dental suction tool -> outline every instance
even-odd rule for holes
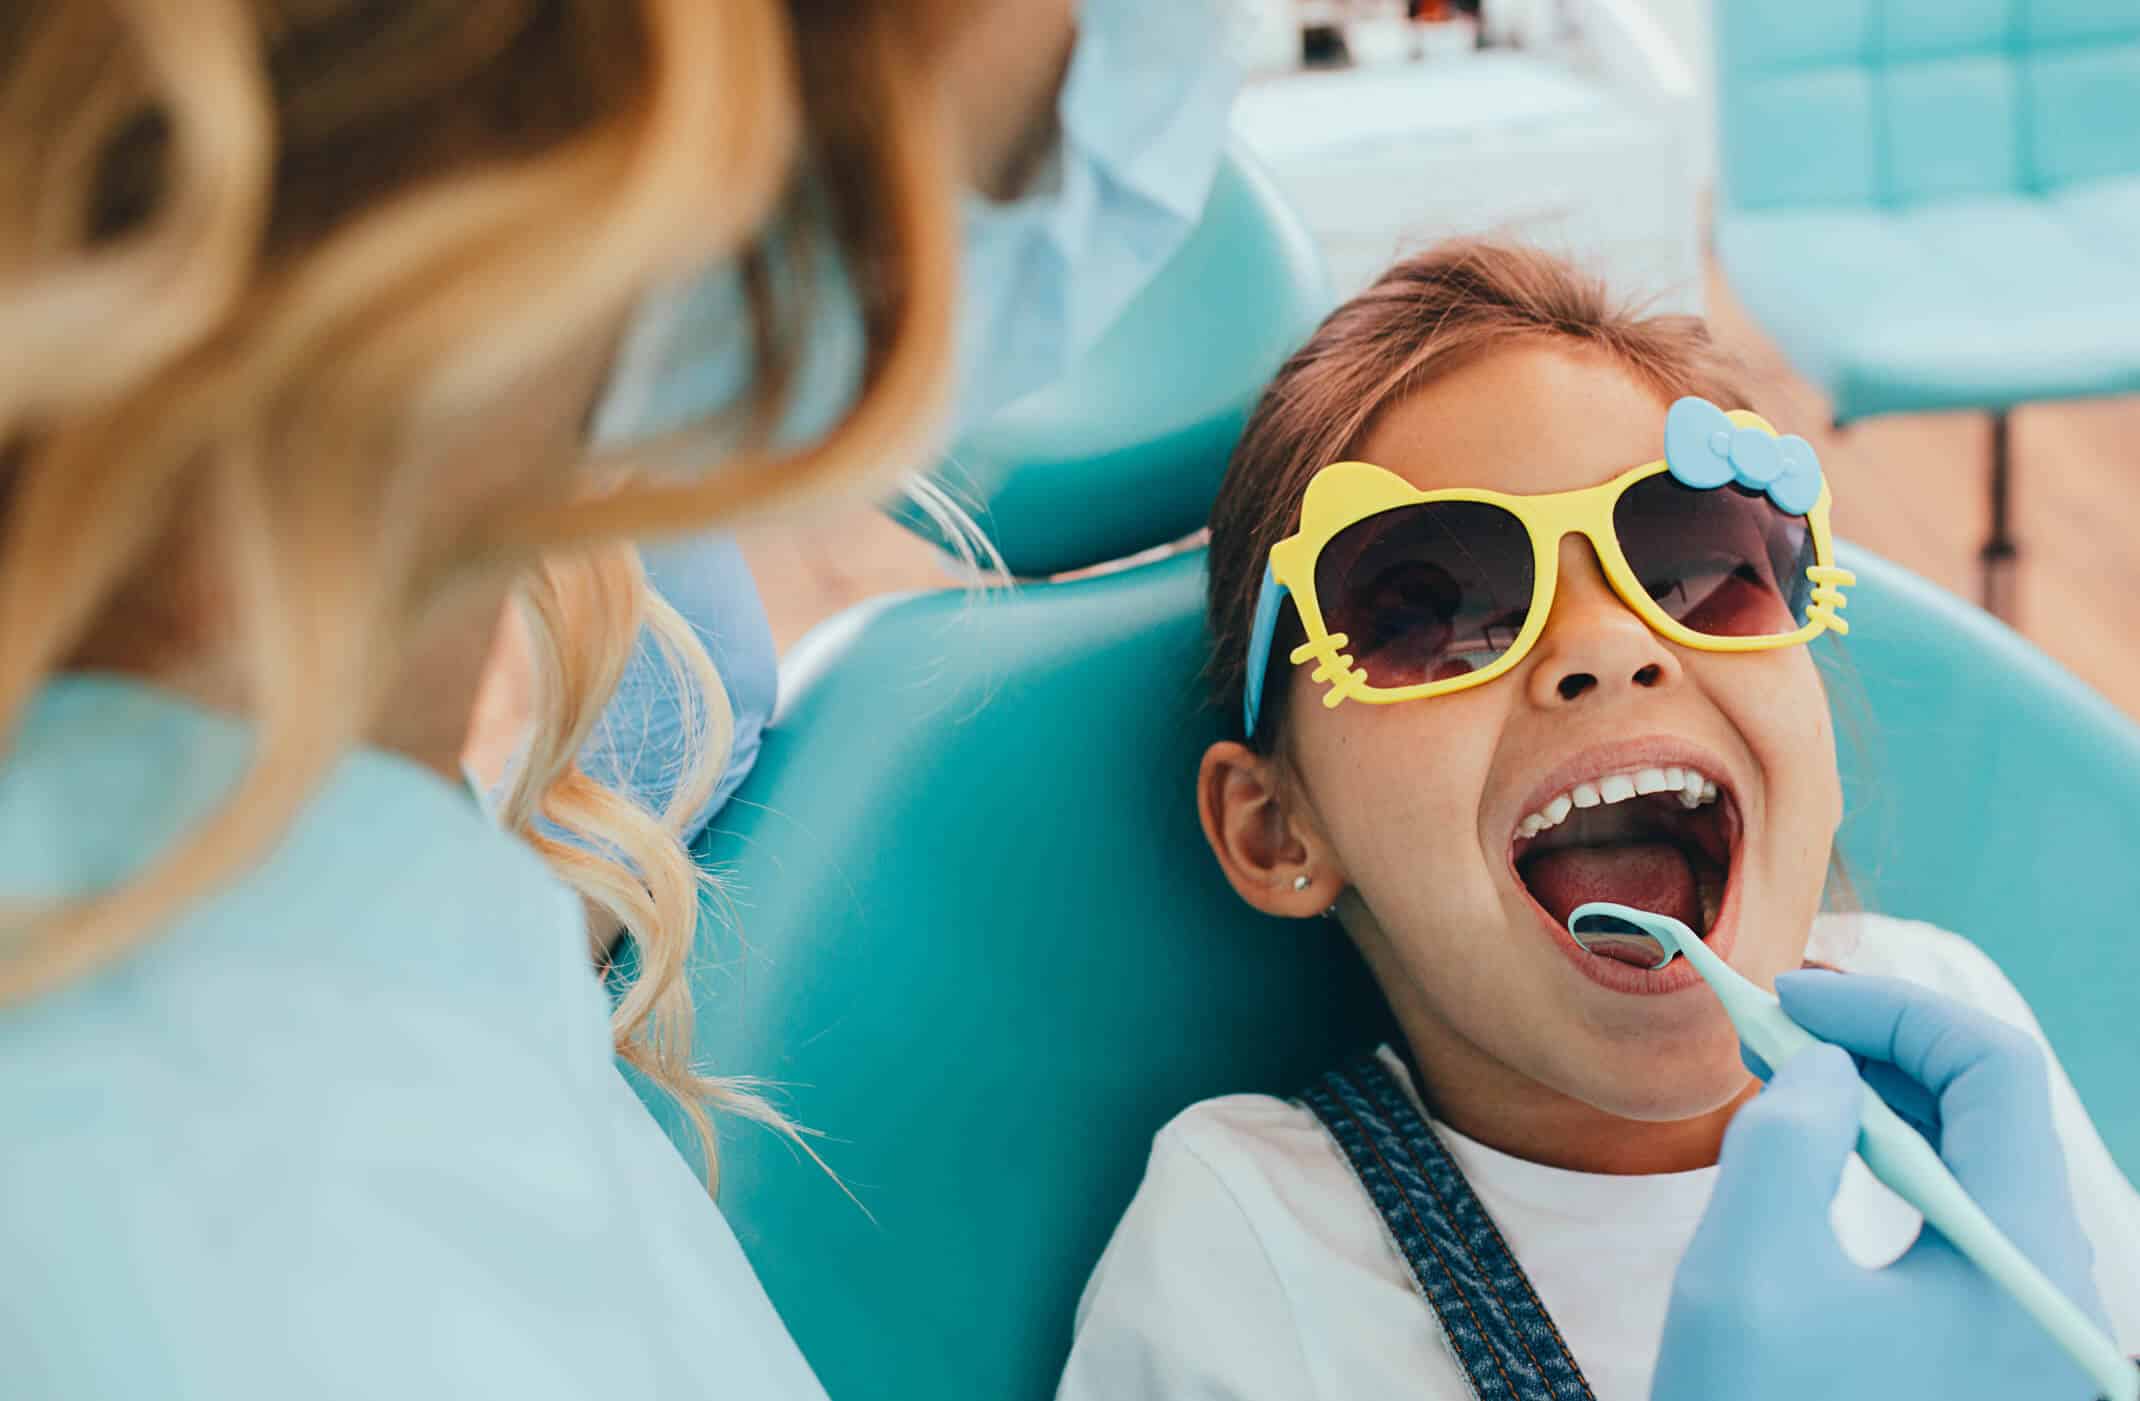
[[[2003,1234],[1953,1177],[1930,1144],[1895,1113],[1872,1088],[1864,1088],[1857,1152],[1875,1176],[1918,1210],[1951,1244],[2005,1291],[2081,1366],[2110,1401],[2140,1401],[2140,1373],[2108,1337]],[[1643,955],[1651,968],[1663,968],[1676,955],[1684,955],[1719,997],[1742,1042],[1773,1069],[1819,1041],[1784,1012],[1776,997],[1733,970],[1682,922],[1671,917],[1609,902],[1590,902],[1574,910],[1567,924],[1578,945],[1597,954],[1607,947]]]

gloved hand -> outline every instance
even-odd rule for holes
[[[740,547],[733,537],[719,534],[645,545],[641,551],[650,584],[696,629],[720,675],[732,721],[730,746],[720,780],[698,809],[683,822],[679,836],[692,844],[751,770],[777,698],[777,656],[770,622]],[[642,636],[614,694],[579,758],[586,773],[656,813],[664,812],[692,758],[686,742],[703,738],[686,729],[684,704],[665,660],[650,638]]]
[[[1846,1401],[1907,1396],[1957,1401],[2087,1401],[2097,1389],[2034,1321],[1929,1226],[1903,1258],[1883,1270],[1864,1270],[1845,1256],[1829,1222],[1829,1208],[1857,1134],[1861,1089],[1851,1052],[1866,1060],[1865,1078],[1907,1119],[1926,1127],[1950,1170],[1990,1217],[2070,1298],[2101,1321],[2104,1314],[2091,1276],[2092,1252],[2075,1215],[2052,1115],[2043,1053],[2025,1033],[1914,985],[1893,979],[1807,970],[1780,976],[1775,987],[1789,1015],[1830,1043],[1793,1058],[1735,1118],[1723,1141],[1717,1189],[1677,1274],[1651,1393],[1652,1401]]]

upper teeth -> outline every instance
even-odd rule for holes
[[[1527,839],[1561,824],[1574,809],[1614,804],[1642,795],[1676,793],[1685,808],[1692,809],[1715,801],[1720,793],[1717,783],[1696,769],[1676,766],[1639,769],[1607,775],[1592,781],[1579,783],[1551,799],[1539,810],[1528,815],[1518,824],[1518,836]]]

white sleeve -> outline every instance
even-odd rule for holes
[[[1859,972],[1891,972],[1925,984],[2026,1031],[2046,1047],[2054,1119],[2067,1165],[2072,1197],[2084,1232],[2094,1248],[2094,1278],[2119,1347],[2128,1354],[2140,1354],[2140,1194],[2119,1170],[2027,1002],[1988,955],[1962,937],[1926,924],[1867,918],[1865,932],[1886,946],[1893,939],[1893,968],[1873,966],[1888,959],[1851,963]]]
[[[1074,1343],[1056,1401],[1309,1401],[1315,1394],[1293,1309],[1252,1219],[1198,1149],[1172,1126],[1157,1137],[1144,1180],[1088,1283],[1079,1307]]]

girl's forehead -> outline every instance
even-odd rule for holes
[[[1422,489],[1478,487],[1520,494],[1566,491],[1594,485],[1661,455],[1666,400],[1606,353],[1581,346],[1538,343],[1501,349],[1446,375],[1408,397],[1385,407],[1356,455],[1407,478]]]

